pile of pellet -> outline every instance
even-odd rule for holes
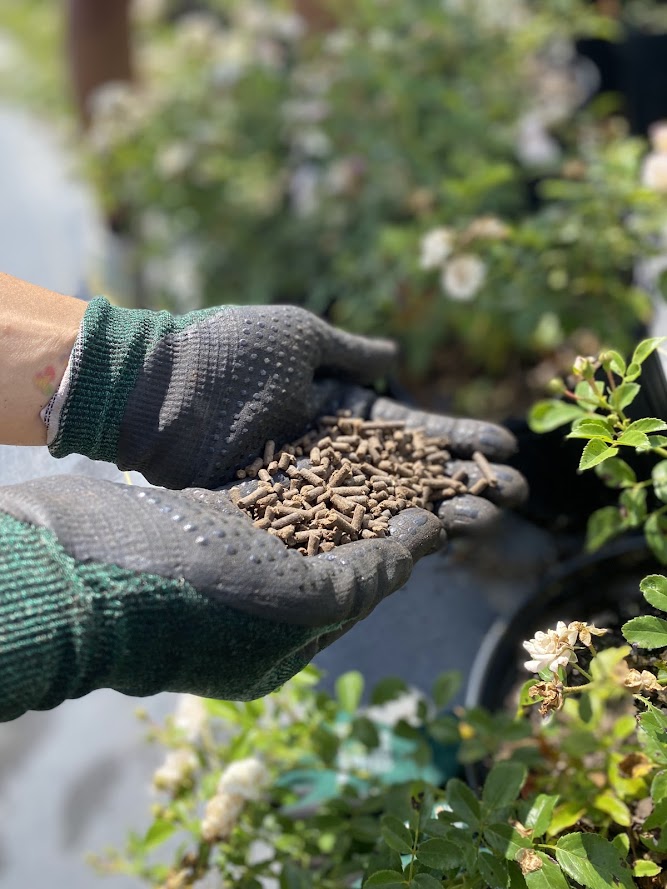
[[[472,455],[480,470],[480,477],[469,488],[467,474],[462,468],[449,476],[445,468],[451,459],[446,438],[427,437],[422,429],[407,429],[405,421],[362,420],[342,411],[340,415],[320,417],[316,429],[277,452],[273,440],[266,443],[263,456],[236,474],[239,479],[259,479],[257,488],[243,497],[240,488],[232,488],[230,494],[235,503],[252,517],[254,525],[281,539],[287,546],[297,548],[303,555],[315,555],[356,540],[383,537],[388,533],[388,520],[405,508],[418,507],[433,511],[435,503],[466,493],[479,494],[498,483],[491,467],[479,451]]]

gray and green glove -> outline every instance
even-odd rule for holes
[[[32,709],[47,709],[105,686],[132,695],[147,695],[166,690],[237,700],[253,699],[274,690],[308,663],[315,654],[371,612],[380,601],[405,583],[416,560],[439,546],[442,525],[434,515],[422,510],[410,509],[390,520],[390,537],[356,542],[308,559],[252,525],[251,520],[234,506],[225,491],[145,489],[84,478],[61,476],[0,488],[0,722]]]
[[[149,481],[168,488],[202,487],[218,488],[261,453],[267,440],[272,439],[280,445],[300,437],[319,415],[347,405],[361,416],[385,417],[403,408],[350,385],[369,383],[389,372],[395,359],[395,347],[390,342],[355,336],[339,331],[303,309],[289,306],[220,307],[176,317],[168,313],[116,308],[99,296],[88,307],[62,384],[45,412],[50,452],[58,457],[75,452],[142,472]],[[514,450],[514,438],[501,427],[465,420],[448,420],[447,425],[454,453],[465,458],[478,448],[491,459],[503,461]],[[425,415],[413,414],[421,422]],[[438,425],[444,418],[432,418]]]

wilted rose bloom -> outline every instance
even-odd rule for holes
[[[658,681],[654,674],[647,670],[639,671],[635,669],[630,669],[625,678],[623,684],[634,693],[639,693],[643,691],[662,691],[663,687]]]
[[[207,803],[201,825],[201,831],[204,841],[210,843],[228,838],[237,822],[242,811],[245,801],[243,797],[225,793],[218,793]]]
[[[439,268],[450,255],[454,246],[454,233],[450,228],[442,227],[438,227],[427,232],[422,238],[420,244],[420,255],[419,264],[422,269],[428,270]]]
[[[217,792],[237,796],[247,800],[257,799],[269,782],[269,773],[262,761],[254,757],[244,759],[233,762],[225,769],[218,783]]]
[[[570,663],[576,662],[577,658],[573,648],[577,641],[578,633],[576,628],[566,626],[564,622],[559,621],[556,630],[538,631],[533,639],[524,642],[523,646],[531,656],[531,660],[525,662],[524,666],[528,671],[537,673],[546,668],[556,673],[560,666],[566,666]]]
[[[530,687],[528,692],[530,697],[539,697],[542,699],[539,711],[541,715],[546,716],[550,712],[561,708],[563,703],[563,685],[559,682],[551,681],[549,682],[541,682]]]
[[[590,647],[592,643],[592,635],[601,636],[609,632],[609,630],[605,628],[598,628],[594,625],[579,621],[573,621],[568,626],[568,630],[577,629],[579,641],[585,646]],[[597,359],[593,358],[594,363],[597,365]]]
[[[510,230],[508,226],[495,216],[482,216],[472,221],[468,227],[465,233],[470,240],[478,238],[480,239],[497,240],[506,238],[509,234]]]
[[[178,749],[168,753],[163,764],[155,772],[153,776],[153,783],[156,788],[169,791],[175,791],[186,781],[199,764],[195,753],[188,749]]]
[[[641,178],[642,184],[651,189],[660,193],[667,193],[667,153],[663,153],[653,152],[646,156],[643,164]]]
[[[441,275],[441,285],[445,293],[452,299],[458,301],[467,301],[473,298],[482,286],[486,277],[486,265],[481,258],[473,254],[461,254],[448,261]]]
[[[649,128],[648,134],[650,143],[655,152],[663,154],[667,154],[667,121],[664,120],[653,123]]]
[[[194,695],[186,694],[180,694],[178,703],[173,720],[174,726],[182,731],[190,742],[194,742],[199,738],[207,720],[207,715],[203,700],[202,698]]]

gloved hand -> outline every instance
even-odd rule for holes
[[[348,383],[369,383],[391,369],[396,348],[389,342],[350,335],[334,328],[303,309],[287,306],[224,307],[199,311],[177,318],[168,313],[114,308],[102,297],[89,304],[62,385],[46,412],[49,448],[54,457],[76,452],[142,472],[152,483],[171,488],[197,487],[216,488],[233,478],[234,471],[251,463],[270,438],[280,445],[300,437],[318,416],[348,406],[359,416],[387,417],[403,408]],[[465,458],[478,448],[493,460],[504,460],[514,450],[514,439],[506,430],[490,424],[430,417],[427,422],[446,425],[455,455]],[[426,415],[407,413],[411,426]]]
[[[168,690],[236,700],[252,699],[272,691],[307,664],[316,653],[368,614],[383,598],[404,584],[416,560],[438,547],[442,526],[435,516],[423,510],[408,509],[390,521],[390,537],[347,544],[329,553],[306,558],[254,526],[223,491],[145,489],[84,478],[58,476],[0,488],[0,721],[14,718],[29,709],[46,709],[104,686],[135,696]]]

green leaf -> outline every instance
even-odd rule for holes
[[[401,872],[390,870],[382,870],[375,873],[366,880],[363,885],[364,887],[383,886],[387,889],[401,889],[408,885]]]
[[[665,825],[667,825],[667,799],[665,799],[656,805],[650,815],[645,820],[642,826],[643,831],[647,831],[655,829],[664,829]]]
[[[627,858],[630,847],[630,838],[626,832],[617,834],[613,839],[612,844],[617,850],[622,859]]]
[[[535,799],[525,818],[525,826],[532,828],[534,837],[538,837],[544,834],[549,826],[554,808],[558,800],[558,796],[554,795],[539,794]]]
[[[614,433],[609,421],[599,418],[583,418],[574,422],[572,430],[565,438],[572,439],[580,438],[587,439],[593,439],[598,438],[608,442],[612,442],[614,437]]]
[[[632,870],[633,875],[637,877],[650,877],[658,875],[662,872],[662,868],[657,863],[646,860],[636,860]]]
[[[364,680],[362,674],[358,671],[350,671],[337,678],[335,685],[336,695],[341,707],[345,712],[352,713],[356,712],[362,697],[364,685]]]
[[[397,818],[391,815],[385,815],[381,820],[381,832],[384,840],[388,846],[401,854],[412,854],[413,842],[413,837],[411,831]]]
[[[620,494],[619,502],[621,509],[625,511],[626,517],[625,521],[632,527],[637,527],[644,523],[646,516],[646,490],[641,487],[634,487],[625,490]]]
[[[652,448],[665,447],[667,446],[667,436],[661,435],[649,435],[649,441]]]
[[[588,442],[583,451],[579,466],[579,471],[584,471],[593,467],[605,460],[614,457],[618,454],[618,448],[610,447],[604,442],[598,439],[595,439]]]
[[[449,671],[438,676],[434,683],[432,691],[432,697],[435,704],[438,709],[444,709],[460,688],[462,679],[461,674],[457,671]]]
[[[664,770],[657,773],[654,777],[651,786],[651,798],[657,803],[667,798],[667,770]]]
[[[598,465],[595,469],[596,474],[608,487],[619,488],[630,487],[636,483],[636,475],[633,469],[623,460],[619,458],[611,458]]]
[[[160,819],[154,822],[148,829],[143,839],[143,848],[147,851],[156,847],[168,839],[176,831],[176,826],[173,822]]]
[[[631,362],[626,369],[625,378],[626,381],[633,381],[639,377],[641,373],[641,365],[635,362]]]
[[[656,496],[663,502],[667,502],[667,460],[662,460],[652,468],[652,481]]]
[[[313,885],[311,873],[291,862],[286,862],[283,866],[280,876],[279,883],[280,889],[312,889]]]
[[[664,514],[657,512],[653,512],[647,519],[644,530],[646,540],[648,545],[653,553],[663,564],[667,564],[667,520]]]
[[[413,878],[409,884],[410,887],[417,887],[417,889],[442,889],[442,881],[426,873],[420,873]]]
[[[586,808],[579,803],[573,800],[569,800],[557,806],[554,811],[547,831],[547,836],[555,836],[563,830],[576,824],[579,820],[586,812]]]
[[[364,881],[369,876],[378,871],[387,870],[401,872],[402,870],[401,856],[396,850],[389,848],[382,840],[376,844],[375,849],[368,859],[364,877]],[[337,816],[336,819],[336,825],[335,830],[340,829],[340,822]]]
[[[357,717],[352,721],[351,736],[357,740],[370,750],[376,749],[380,744],[380,739],[377,727],[371,720],[366,717]]]
[[[462,781],[456,778],[452,778],[447,782],[446,789],[446,799],[453,812],[471,828],[476,829],[479,823],[480,807],[479,801],[471,789]]]
[[[526,779],[527,771],[526,767],[520,763],[514,762],[500,762],[493,766],[486,779],[482,792],[482,802],[485,807],[491,810],[506,806],[515,801]]]
[[[521,836],[510,824],[505,823],[489,824],[484,831],[484,836],[490,848],[507,859],[511,860],[515,860],[521,849],[532,847],[532,842],[527,838]]]
[[[625,431],[626,433],[632,431],[639,431],[648,434],[648,433],[657,432],[667,429],[667,423],[663,420],[656,418],[642,418],[630,424]]]
[[[617,411],[622,411],[631,404],[640,392],[640,387],[638,383],[624,382],[618,386],[609,396],[609,402],[613,409]]]
[[[397,677],[389,677],[382,680],[375,685],[372,691],[370,698],[371,704],[376,705],[381,705],[394,700],[400,697],[408,691],[407,683],[403,680]]]
[[[637,644],[641,647],[649,650],[667,647],[667,620],[653,616],[644,615],[630,620],[623,625],[622,630],[623,635],[630,644]]]
[[[538,851],[537,854],[542,861],[542,868],[524,875],[525,881],[528,889],[570,889],[570,885],[564,876],[559,865],[552,859],[544,853]]]
[[[586,549],[589,553],[595,551],[622,532],[624,528],[623,519],[618,508],[614,506],[606,506],[597,510],[590,515],[587,523],[586,538]]]
[[[644,596],[647,602],[660,610],[667,612],[667,577],[663,575],[655,574],[645,577],[640,583],[640,589]]]
[[[455,843],[439,838],[434,838],[426,841],[419,846],[416,854],[417,860],[427,867],[444,871],[458,867],[461,863],[462,857],[460,849]]]
[[[537,402],[531,409],[528,416],[528,423],[532,431],[538,433],[550,432],[586,415],[586,411],[574,404],[570,404],[554,399],[548,399]]]
[[[506,861],[498,859],[491,853],[485,849],[481,849],[478,854],[477,864],[480,874],[487,884],[488,889],[506,889],[509,881],[509,875]]]
[[[609,815],[613,821],[622,826],[628,827],[631,823],[631,814],[627,805],[610,791],[605,791],[597,796],[593,802],[595,808]]]
[[[435,740],[442,744],[458,744],[460,740],[459,727],[459,719],[452,714],[445,714],[428,723],[428,731],[430,736]]]
[[[639,729],[638,737],[647,755],[657,763],[663,765],[667,764],[667,716],[647,700],[642,698],[643,703],[646,708],[645,712],[641,713],[638,718]]]
[[[650,443],[648,437],[643,431],[628,429],[617,439],[616,444],[636,448],[650,448]]]
[[[617,849],[599,834],[575,832],[559,838],[556,849],[556,857],[563,871],[569,876],[589,889],[608,889],[619,886],[636,889],[629,871],[623,865]]]
[[[663,343],[667,338],[663,336],[648,338],[640,342],[635,349],[631,359],[631,364],[641,365],[651,353]]]
[[[626,369],[626,362],[619,352],[612,350],[608,350],[606,353],[606,358],[603,365],[608,368],[619,376],[623,376]]]

